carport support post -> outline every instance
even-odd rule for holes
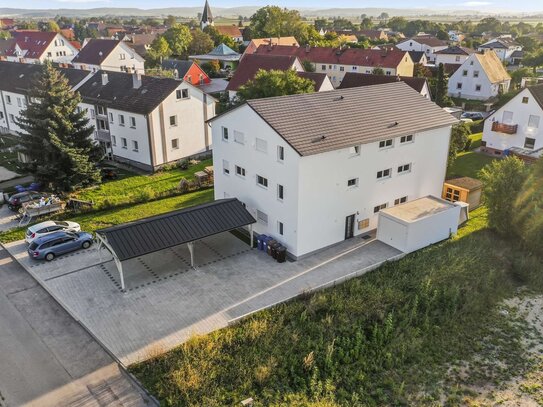
[[[251,224],[249,224],[250,241],[250,247],[252,250],[254,242],[253,239],[254,239],[253,236],[253,225]]]
[[[190,253],[191,265],[191,267],[194,267],[194,253],[193,242],[189,242],[187,245]]]
[[[120,274],[121,286],[121,288],[124,292],[125,288],[124,275],[123,273],[122,262],[118,260],[116,256],[114,256],[114,259]]]

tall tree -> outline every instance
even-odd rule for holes
[[[434,97],[435,103],[442,107],[450,106],[451,102],[447,94],[448,92],[448,80],[445,74],[444,69],[444,65],[440,64],[438,68],[438,73],[435,88],[435,93]]]
[[[174,55],[181,56],[186,55],[189,45],[192,39],[191,33],[189,29],[186,25],[180,24],[175,24],[167,29],[163,36],[168,44],[171,51]]]
[[[196,29],[192,31],[192,39],[189,45],[188,49],[189,55],[198,55],[205,54],[211,51],[214,47],[214,42],[210,35],[204,32],[200,29]]]
[[[168,58],[172,53],[168,43],[163,36],[159,36],[152,42],[150,47],[146,55],[146,59],[149,65],[149,66],[153,67],[159,65],[163,59]]]
[[[101,153],[100,149],[91,139],[94,129],[89,123],[86,113],[77,109],[81,99],[80,95],[72,91],[67,80],[50,62],[46,62],[35,79],[29,95],[30,101],[17,120],[18,126],[23,130],[20,134],[21,138],[22,151],[29,159],[28,169],[38,181],[50,186],[55,190],[67,191],[98,182],[100,178],[100,174],[95,164],[99,160]]]
[[[311,80],[298,76],[297,72],[289,69],[285,71],[275,70],[267,71],[263,70],[259,70],[253,79],[239,88],[237,96],[241,101],[276,96],[281,96],[294,94],[311,93],[315,91],[314,84]]]
[[[278,37],[295,36],[301,33],[304,29],[305,24],[303,22],[298,11],[294,10],[283,9],[277,6],[268,6],[258,9],[249,21],[251,21],[250,25],[252,29],[254,38]]]
[[[464,150],[469,139],[470,130],[468,126],[465,122],[462,122],[452,127],[450,143],[449,142],[448,167],[450,168],[456,159],[460,151]]]

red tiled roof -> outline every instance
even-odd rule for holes
[[[61,29],[60,32],[66,39],[71,40],[69,41],[75,40],[75,36],[74,31],[70,28],[66,29]]]
[[[407,57],[407,52],[403,51],[387,50],[380,50],[349,48],[343,50],[327,47],[307,47],[285,46],[278,46],[270,47],[262,44],[255,52],[262,55],[293,55],[298,57],[302,61],[307,60],[313,63],[320,63],[350,65],[376,67],[393,68],[397,68],[404,58]]]
[[[78,50],[82,49],[81,48],[81,43],[78,41],[70,41],[70,44],[73,46]]]
[[[239,87],[245,84],[249,81],[253,79],[257,72],[261,69],[268,71],[271,70],[280,70],[284,71],[292,67],[296,60],[296,56],[273,56],[253,54],[250,54],[245,56],[240,62],[232,78],[229,82],[225,90],[232,91],[237,91]]]
[[[13,38],[10,38],[6,39],[0,39],[0,57],[16,56],[16,40]]]
[[[120,42],[120,40],[102,39],[90,39],[87,43],[80,51],[76,57],[71,61],[74,63],[78,63],[94,65],[100,65]]]
[[[237,26],[233,25],[226,25],[224,26],[215,26],[215,29],[222,35],[228,36],[231,37],[242,37],[242,34],[240,30]]]
[[[26,50],[25,58],[40,58],[50,44],[55,39],[57,32],[24,31],[12,31],[12,37],[16,39],[17,44],[22,50]]]

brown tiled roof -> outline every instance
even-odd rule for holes
[[[528,87],[528,89],[540,106],[543,110],[543,84],[538,84],[540,85],[536,85]]]
[[[315,91],[318,91],[323,84],[327,76],[325,73],[307,72],[297,72],[298,76],[303,77],[301,78],[309,79],[314,82],[315,86]]]
[[[458,121],[434,103],[428,100],[402,82],[297,95],[248,100],[247,105],[251,108],[295,149],[302,156],[317,154],[419,132],[453,125]]]
[[[458,46],[449,46],[449,47],[439,51],[435,52],[435,54],[454,55],[470,55],[476,52],[475,50],[469,48]]]
[[[80,51],[76,57],[71,61],[74,63],[78,63],[94,65],[100,65],[121,41],[120,40],[102,39],[90,39],[87,43]]]
[[[307,60],[313,63],[337,64],[376,67],[397,68],[404,58],[410,58],[407,52],[403,51],[348,48],[342,50],[329,47],[307,47],[285,46],[275,46],[271,47],[262,45],[256,51],[257,54],[268,55],[293,55],[298,57],[302,61]]]
[[[215,26],[215,29],[222,35],[228,36],[231,37],[242,37],[242,34],[240,30],[237,26],[233,25],[226,25],[224,26]]]
[[[457,178],[451,179],[445,181],[445,183],[469,190],[470,191],[471,191],[482,188],[483,184],[480,180],[474,178],[468,177],[461,177]]]
[[[24,31],[12,31],[12,37],[16,39],[18,46],[23,50],[27,51],[25,55],[26,58],[40,58],[50,44],[55,39],[57,32]]]
[[[415,41],[421,44],[424,44],[432,47],[439,46],[446,46],[449,44],[445,41],[439,39],[433,36],[415,36],[410,39],[406,40],[407,41]]]
[[[278,37],[266,38],[252,39],[251,42],[257,47],[261,46],[262,45],[270,45],[270,38],[271,40],[271,44],[274,45],[282,45],[289,46],[294,45],[298,46],[299,45],[295,37],[291,36],[287,37],[285,37],[277,38]]]
[[[413,89],[420,93],[427,82],[426,78],[398,76],[390,75],[379,75],[347,72],[338,88],[341,89],[364,86],[370,86],[380,84],[402,81],[409,85]]]
[[[425,55],[426,55],[425,52],[421,51],[408,51],[409,54],[413,61],[413,62],[417,63],[421,63],[420,62]]]
[[[272,70],[280,70],[284,71],[291,68],[296,60],[296,56],[274,56],[255,54],[248,54],[242,58],[229,83],[226,90],[231,91],[237,91],[239,87],[245,84],[254,78],[258,70],[262,69],[267,71]]]

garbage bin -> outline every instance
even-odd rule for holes
[[[276,249],[277,253],[276,259],[278,263],[284,263],[286,260],[286,249],[284,246],[280,246]]]
[[[257,237],[257,246],[258,250],[264,250],[264,241],[267,237],[266,235],[262,234]]]
[[[270,256],[272,256],[272,248],[276,243],[277,245],[277,241],[272,239],[267,242],[267,254]]]
[[[268,248],[268,245],[271,240],[273,240],[274,239],[270,236],[265,235],[267,236],[263,239],[263,246],[262,250],[266,252],[267,252]]]
[[[277,242],[271,246],[271,255],[275,260],[277,257],[277,249],[282,246],[281,245],[279,242]]]

